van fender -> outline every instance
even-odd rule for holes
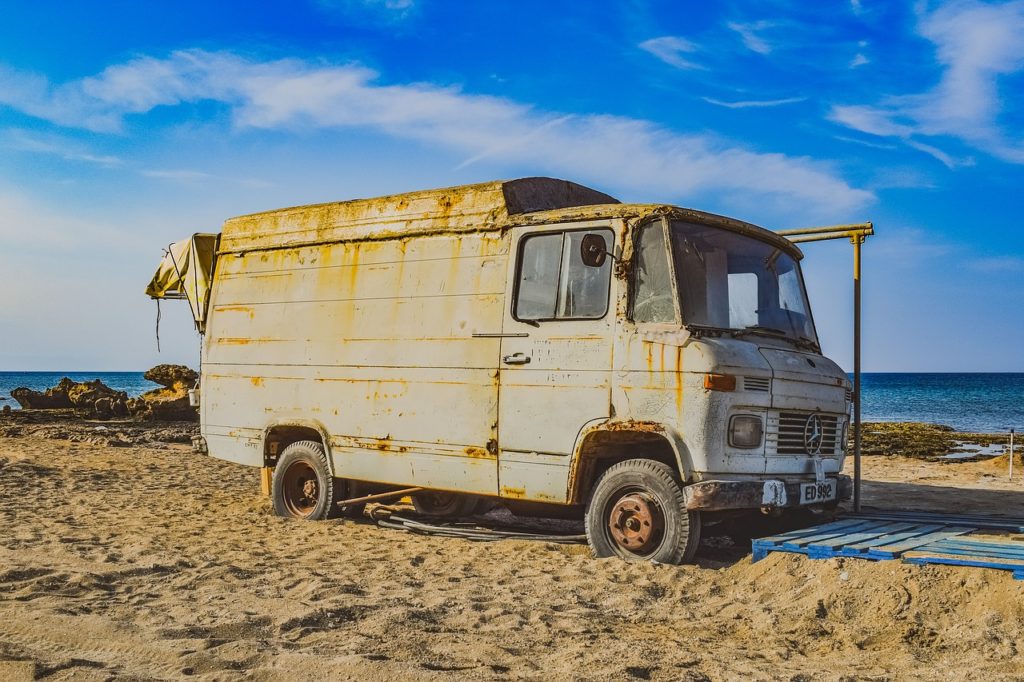
[[[263,430],[262,442],[264,457],[267,455],[268,439],[272,431],[279,428],[300,428],[309,429],[317,432],[323,445],[331,475],[335,475],[333,456],[331,456],[331,444],[327,428],[320,422],[315,420],[287,418],[275,420],[268,423]]]
[[[636,420],[619,420],[604,418],[588,421],[578,434],[574,445],[567,485],[567,499],[570,503],[583,501],[578,499],[577,480],[580,473],[580,465],[584,458],[587,439],[600,432],[615,433],[645,433],[660,436],[671,448],[681,480],[685,482],[690,479],[693,469],[688,449],[682,436],[675,428],[659,422]]]

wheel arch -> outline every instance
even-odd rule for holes
[[[319,442],[324,449],[330,473],[334,476],[334,465],[330,449],[330,441],[326,427],[316,420],[287,419],[272,422],[265,427],[263,435],[263,466],[273,468],[284,449],[293,443],[308,440]]]
[[[583,428],[577,438],[570,467],[568,483],[567,500],[570,504],[585,503],[600,474],[616,463],[630,459],[645,458],[663,462],[673,468],[684,482],[689,479],[692,467],[681,438],[673,429],[657,422],[629,420],[623,421],[600,420],[589,424]]]

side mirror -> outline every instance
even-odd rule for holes
[[[586,266],[593,267],[601,267],[610,255],[606,249],[606,244],[605,239],[602,235],[593,233],[584,235],[581,243],[580,252],[581,260]]]

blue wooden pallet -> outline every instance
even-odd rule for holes
[[[949,525],[969,525],[984,529],[1001,530],[1016,533],[1024,533],[1024,519],[983,515],[961,514],[943,514],[931,512],[908,510],[865,510],[851,515],[849,517],[878,520],[918,522],[923,523],[941,523]]]
[[[980,536],[967,536],[936,542],[907,553],[903,557],[904,562],[921,565],[930,564],[953,565],[1010,570],[1016,580],[1024,580],[1024,541],[1007,540]]]
[[[766,557],[769,552],[778,551],[802,554],[814,559],[845,557],[879,560],[898,558],[902,553],[941,539],[969,533],[977,529],[969,526],[951,526],[935,523],[894,522],[882,520],[862,519],[854,517],[810,528],[802,529],[752,541],[753,561],[758,561]]]
[[[976,525],[968,523],[961,517],[920,514],[886,518],[869,518],[854,516],[819,526],[797,530],[752,541],[753,562],[759,561],[772,552],[796,553],[815,559],[843,557],[871,560],[885,560],[902,559],[910,563],[973,566],[1011,570],[1016,579],[1024,579],[1024,536],[1011,539],[971,535],[987,527],[1003,531],[1021,521],[974,518]]]

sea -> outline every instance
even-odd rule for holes
[[[1024,373],[863,373],[862,378],[863,405],[862,421],[912,421],[942,424],[964,432],[1005,433],[1011,428],[1024,432]],[[143,372],[0,372],[0,407],[8,405],[17,410],[19,405],[10,396],[10,390],[20,386],[42,391],[56,384],[65,376],[77,381],[99,379],[112,388],[135,396],[159,386],[144,379]]]

